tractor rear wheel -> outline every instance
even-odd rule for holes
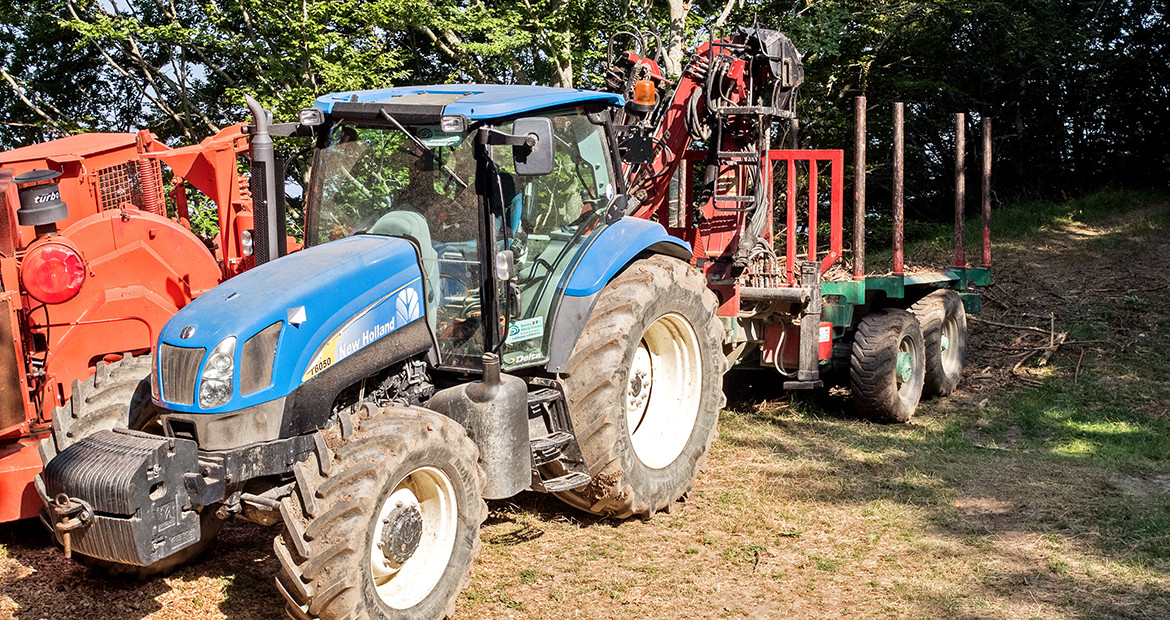
[[[151,400],[149,376],[153,357],[125,355],[121,360],[98,364],[94,375],[83,381],[74,381],[70,400],[53,412],[53,436],[41,440],[41,455],[45,463],[58,453],[83,438],[99,431],[125,428],[163,435],[158,409]],[[213,508],[205,508],[201,516],[201,540],[149,566],[130,565],[91,557],[78,553],[74,555],[82,565],[112,576],[132,576],[141,579],[170,573],[203,553],[222,529],[225,521],[215,516]]]
[[[468,585],[471,563],[480,550],[479,528],[488,513],[482,497],[483,474],[478,465],[478,449],[458,423],[433,411],[416,407],[377,407],[367,404],[373,414],[343,440],[337,427],[325,432],[326,442],[335,448],[321,460],[317,452],[296,466],[297,489],[282,501],[284,531],[274,542],[274,551],[282,567],[275,583],[286,600],[286,613],[293,619],[321,618],[327,620],[348,618],[393,619],[440,618],[452,615],[458,593]]]
[[[966,351],[967,329],[965,312],[962,302],[957,293],[951,290],[942,289],[932,292],[911,306],[910,311],[918,320],[923,336],[925,355],[924,396],[944,396],[951,393],[960,382]]]
[[[591,513],[624,518],[634,515],[648,517],[658,510],[668,509],[691,488],[698,473],[705,468],[707,451],[715,435],[719,411],[725,402],[721,381],[727,365],[721,347],[723,327],[716,315],[717,301],[700,273],[681,261],[661,255],[636,261],[605,286],[568,362],[564,385],[571,419],[593,482],[587,486],[556,494],[566,503]]]
[[[909,312],[899,309],[883,309],[867,315],[858,324],[852,345],[850,383],[853,403],[858,413],[872,421],[886,423],[902,423],[910,421],[922,394],[924,374],[924,351],[922,334],[917,321]]]

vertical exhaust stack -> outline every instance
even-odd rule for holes
[[[277,196],[277,183],[283,181],[276,178],[277,168],[272,138],[269,132],[270,119],[269,114],[256,100],[249,96],[244,97],[255,123],[250,129],[251,138],[250,145],[252,163],[250,179],[250,192],[253,200],[254,222],[253,242],[255,262],[257,266],[270,261],[284,254],[280,249],[283,245],[284,231],[278,229],[279,218],[276,212],[281,203]]]

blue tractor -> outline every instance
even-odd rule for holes
[[[68,550],[106,568],[143,573],[165,571],[200,551],[230,516],[283,527],[274,547],[282,569],[276,581],[293,618],[432,618],[449,614],[468,577],[488,499],[506,498],[526,490],[549,492],[582,511],[622,518],[665,510],[689,491],[715,434],[725,362],[716,298],[690,260],[692,250],[653,221],[630,217],[614,120],[625,102],[616,94],[533,86],[447,85],[339,93],[322,97],[283,133],[311,135],[316,144],[306,202],[305,250],[262,265],[204,294],[177,314],[159,334],[151,382],[162,434],[117,430],[88,436],[54,458],[38,484],[48,521]],[[265,113],[251,129],[259,170],[272,170],[271,150]],[[252,193],[272,196],[276,176],[270,174]],[[269,243],[273,232],[257,230],[256,244]]]

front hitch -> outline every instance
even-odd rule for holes
[[[55,535],[59,537],[64,547],[64,552],[67,559],[72,557],[72,551],[71,540],[73,531],[91,526],[95,516],[92,507],[84,500],[68,497],[64,492],[56,495],[51,506],[57,517],[51,521],[55,524],[53,528]]]

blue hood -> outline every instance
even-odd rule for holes
[[[163,401],[165,408],[180,411],[209,413],[236,410],[285,396],[302,383],[307,365],[324,342],[351,319],[394,292],[411,286],[422,300],[422,283],[416,248],[409,242],[400,238],[359,235],[300,251],[243,273],[205,293],[172,317],[160,332],[158,344],[212,350],[227,337],[236,337],[234,397],[221,407],[209,409]],[[240,350],[248,339],[276,322],[282,322],[271,386],[244,397],[240,395]],[[180,336],[185,329],[189,337]]]

